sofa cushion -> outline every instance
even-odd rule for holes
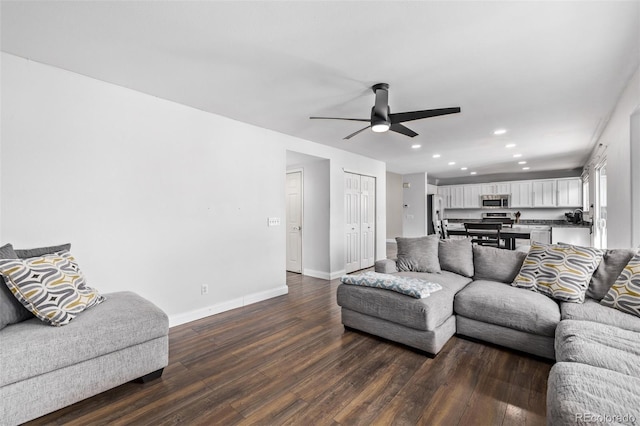
[[[555,329],[560,319],[560,310],[557,303],[541,294],[513,287],[507,284],[491,281],[480,280],[472,282],[456,295],[454,305],[454,310],[456,314],[476,320],[543,336],[554,336]]]
[[[614,326],[587,321],[562,320],[556,329],[555,342],[556,361],[563,361],[578,362],[598,367],[603,368],[640,378],[640,333],[622,329]]]
[[[433,331],[453,314],[453,299],[456,293],[471,281],[470,279],[447,271],[438,274],[432,273],[401,272],[397,275],[408,277],[417,278],[438,283],[442,286],[442,290],[432,293],[428,298],[418,299],[386,290],[380,289],[340,284],[337,290],[337,299],[338,305],[351,310],[419,330]]]
[[[628,263],[601,302],[602,305],[612,308],[640,317],[640,254],[636,254]]]
[[[8,325],[17,323],[28,319],[33,318],[33,314],[24,307],[10,291],[5,282],[4,277],[0,274],[0,330],[1,330]],[[0,247],[0,259],[17,259],[17,256],[10,243]]]
[[[548,380],[547,403],[547,424],[556,426],[598,424],[636,424],[640,416],[640,379],[609,370],[591,366],[586,364],[569,362],[559,362],[552,367]]]
[[[591,321],[611,325],[633,331],[640,332],[640,318],[602,305],[595,300],[587,298],[583,304],[565,303],[561,303],[561,314],[563,320],[568,319],[587,321]]]
[[[636,250],[630,249],[609,249],[604,252],[602,260],[600,264],[592,276],[586,295],[591,298],[599,301],[605,296],[620,274],[636,252]]]
[[[3,276],[8,287],[18,300],[39,319],[51,325],[56,326],[66,325],[78,314],[88,308],[100,303],[104,300],[97,291],[87,285],[74,257],[67,250],[58,253],[25,259],[0,259],[0,272]]]
[[[473,251],[471,239],[466,238],[464,239],[443,239],[439,241],[438,252],[439,263],[442,270],[453,272],[468,277],[472,277],[474,273]]]
[[[164,336],[168,334],[168,319],[165,313],[150,302],[134,293],[129,292],[107,293],[105,302],[92,308],[76,318],[65,327],[50,327],[35,318],[7,327],[1,331],[2,349],[0,353],[0,387],[88,360]],[[61,382],[61,391],[65,388]]]
[[[594,272],[602,259],[603,251],[595,248],[558,244],[551,244],[533,243],[525,259],[518,275],[513,282],[513,286],[539,292],[557,300],[568,302],[583,303],[585,298],[587,288]]]
[[[18,257],[22,259],[44,256],[43,255],[56,253],[64,251],[70,251],[71,247],[70,243],[60,245],[43,247],[28,249],[16,249],[15,251]]]
[[[397,267],[399,271],[432,272],[436,273],[441,271],[438,256],[438,246],[439,238],[436,234],[423,237],[411,238],[397,237]]]
[[[526,256],[526,253],[519,252],[491,247],[477,245],[473,247],[474,275],[474,279],[479,280],[485,280],[512,283],[519,271]]]

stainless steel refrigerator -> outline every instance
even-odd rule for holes
[[[427,197],[427,234],[437,234],[442,236],[441,225],[444,218],[444,214],[445,208],[444,199],[442,196],[434,194],[428,194]]]

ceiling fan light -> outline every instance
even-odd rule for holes
[[[372,124],[371,128],[373,132],[381,133],[384,132],[388,131],[390,127],[390,124],[385,122],[382,122],[378,123]]]

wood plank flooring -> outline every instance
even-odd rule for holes
[[[358,332],[344,330],[335,297],[338,280],[328,281],[288,273],[289,294],[172,328],[170,332],[170,363],[161,379],[145,384],[129,383],[35,420],[30,424],[107,425],[159,425],[180,423],[190,425],[237,424],[290,425],[392,425],[545,425],[546,382],[552,364],[504,349],[453,337],[438,356],[431,358],[405,347]]]

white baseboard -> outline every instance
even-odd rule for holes
[[[395,244],[398,242],[394,239],[386,239],[387,244],[388,243],[392,243]]]
[[[260,292],[250,294],[243,297],[237,298],[210,306],[179,314],[169,316],[169,326],[172,327],[220,313],[279,296],[289,293],[287,285]]]
[[[305,268],[303,271],[303,275],[321,279],[330,280],[332,275],[328,272],[324,271],[320,271],[308,269]]]
[[[330,278],[331,280],[339,278],[346,274],[346,271],[344,270],[341,270],[331,273]]]

